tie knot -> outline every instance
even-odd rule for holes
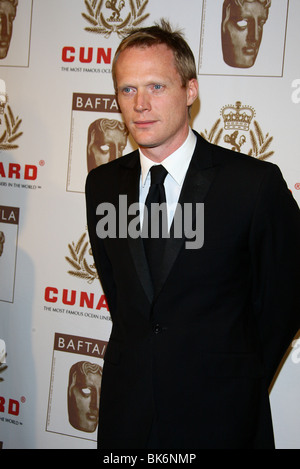
[[[168,173],[168,171],[161,165],[155,165],[150,168],[151,176],[151,185],[157,184],[161,184],[163,183],[165,178]]]

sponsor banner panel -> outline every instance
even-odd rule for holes
[[[59,333],[55,333],[54,341],[48,404],[46,431],[96,441],[96,432],[98,425],[98,420],[103,360],[107,342],[88,338]]]
[[[96,271],[87,232],[84,189],[87,174],[92,168],[121,157],[137,147],[124,125],[115,93],[111,73],[113,57],[120,40],[133,28],[152,24],[163,17],[182,30],[195,55],[200,95],[192,110],[191,126],[210,142],[279,166],[296,201],[300,204],[300,78],[299,31],[300,3],[296,0],[274,0],[268,1],[189,0],[188,5],[180,0],[127,0],[118,1],[85,0],[0,0],[0,355],[0,448],[95,448],[103,363],[111,329],[110,311]],[[299,337],[295,337],[271,391],[271,401],[277,448],[300,448],[299,419],[300,368]],[[254,34],[253,24],[260,26]]]

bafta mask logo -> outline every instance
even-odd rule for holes
[[[0,233],[0,258],[2,255],[4,250],[5,236],[3,232],[1,230]]]
[[[233,151],[246,153],[250,156],[263,160],[268,158],[274,154],[274,151],[270,150],[270,146],[273,140],[269,133],[264,134],[258,122],[255,118],[255,110],[250,106],[246,105],[242,105],[241,101],[237,101],[234,105],[227,105],[223,107],[220,112],[221,116],[213,125],[210,131],[204,130],[201,134],[205,139],[217,145],[221,145],[223,136],[224,146],[228,146]]]
[[[102,366],[85,361],[74,363],[71,368],[69,373],[68,396],[68,410],[69,422],[75,429],[90,433],[96,430],[98,422],[101,382],[102,378]]]
[[[18,0],[0,0],[0,59],[6,58],[10,45],[12,35],[13,27],[13,22],[16,16],[17,7],[18,3]]]
[[[19,117],[15,117],[13,113],[11,108],[8,103],[8,97],[6,91],[6,85],[4,80],[0,79],[0,150],[9,150],[17,148],[16,140],[24,133],[19,131],[19,128],[22,121]]]
[[[87,31],[102,34],[107,38],[114,32],[121,36],[122,36],[128,33],[134,28],[143,22],[150,14],[145,13],[145,9],[148,3],[148,0],[128,0],[106,0],[105,2],[102,0],[85,0],[85,5],[87,9],[86,13],[81,14],[90,25],[84,29]]]
[[[223,58],[226,64],[232,67],[243,68],[249,68],[253,66],[256,60],[259,50],[262,38],[264,25],[268,19],[269,9],[271,4],[271,0],[224,0],[223,6],[221,32]]]
[[[127,143],[128,131],[124,123],[112,119],[102,118],[93,122],[89,127],[88,131],[87,154],[87,163],[88,171],[100,165],[121,157]]]

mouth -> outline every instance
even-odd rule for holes
[[[244,47],[243,50],[244,55],[252,56],[256,55],[257,49],[258,48],[252,47]]]
[[[154,125],[157,122],[154,120],[146,120],[144,121],[134,121],[133,123],[136,128],[141,128],[139,129],[148,128]]]
[[[87,419],[94,422],[97,420],[97,414],[91,413],[87,413]]]

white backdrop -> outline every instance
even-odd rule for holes
[[[88,126],[98,119],[121,120],[111,81],[111,60],[123,33],[133,25],[149,25],[163,17],[168,18],[173,25],[182,28],[196,58],[199,76],[200,100],[193,112],[193,127],[211,141],[278,164],[296,200],[300,202],[300,79],[299,30],[300,0],[273,0],[256,63],[247,70],[226,65],[222,57],[220,28],[223,0],[126,0],[115,18],[109,3],[102,0],[19,0],[8,54],[0,60],[0,99],[3,104],[0,127],[0,352],[2,363],[0,371],[0,445],[4,448],[96,448],[96,431],[81,430],[71,425],[67,410],[69,372],[72,365],[83,360],[101,367],[111,326],[109,312],[93,264],[86,229],[84,183],[87,173]],[[300,448],[300,372],[300,341],[295,340],[270,394],[277,448]],[[246,113],[248,121],[233,137],[224,120],[231,113]],[[134,146],[129,138],[123,155]]]

